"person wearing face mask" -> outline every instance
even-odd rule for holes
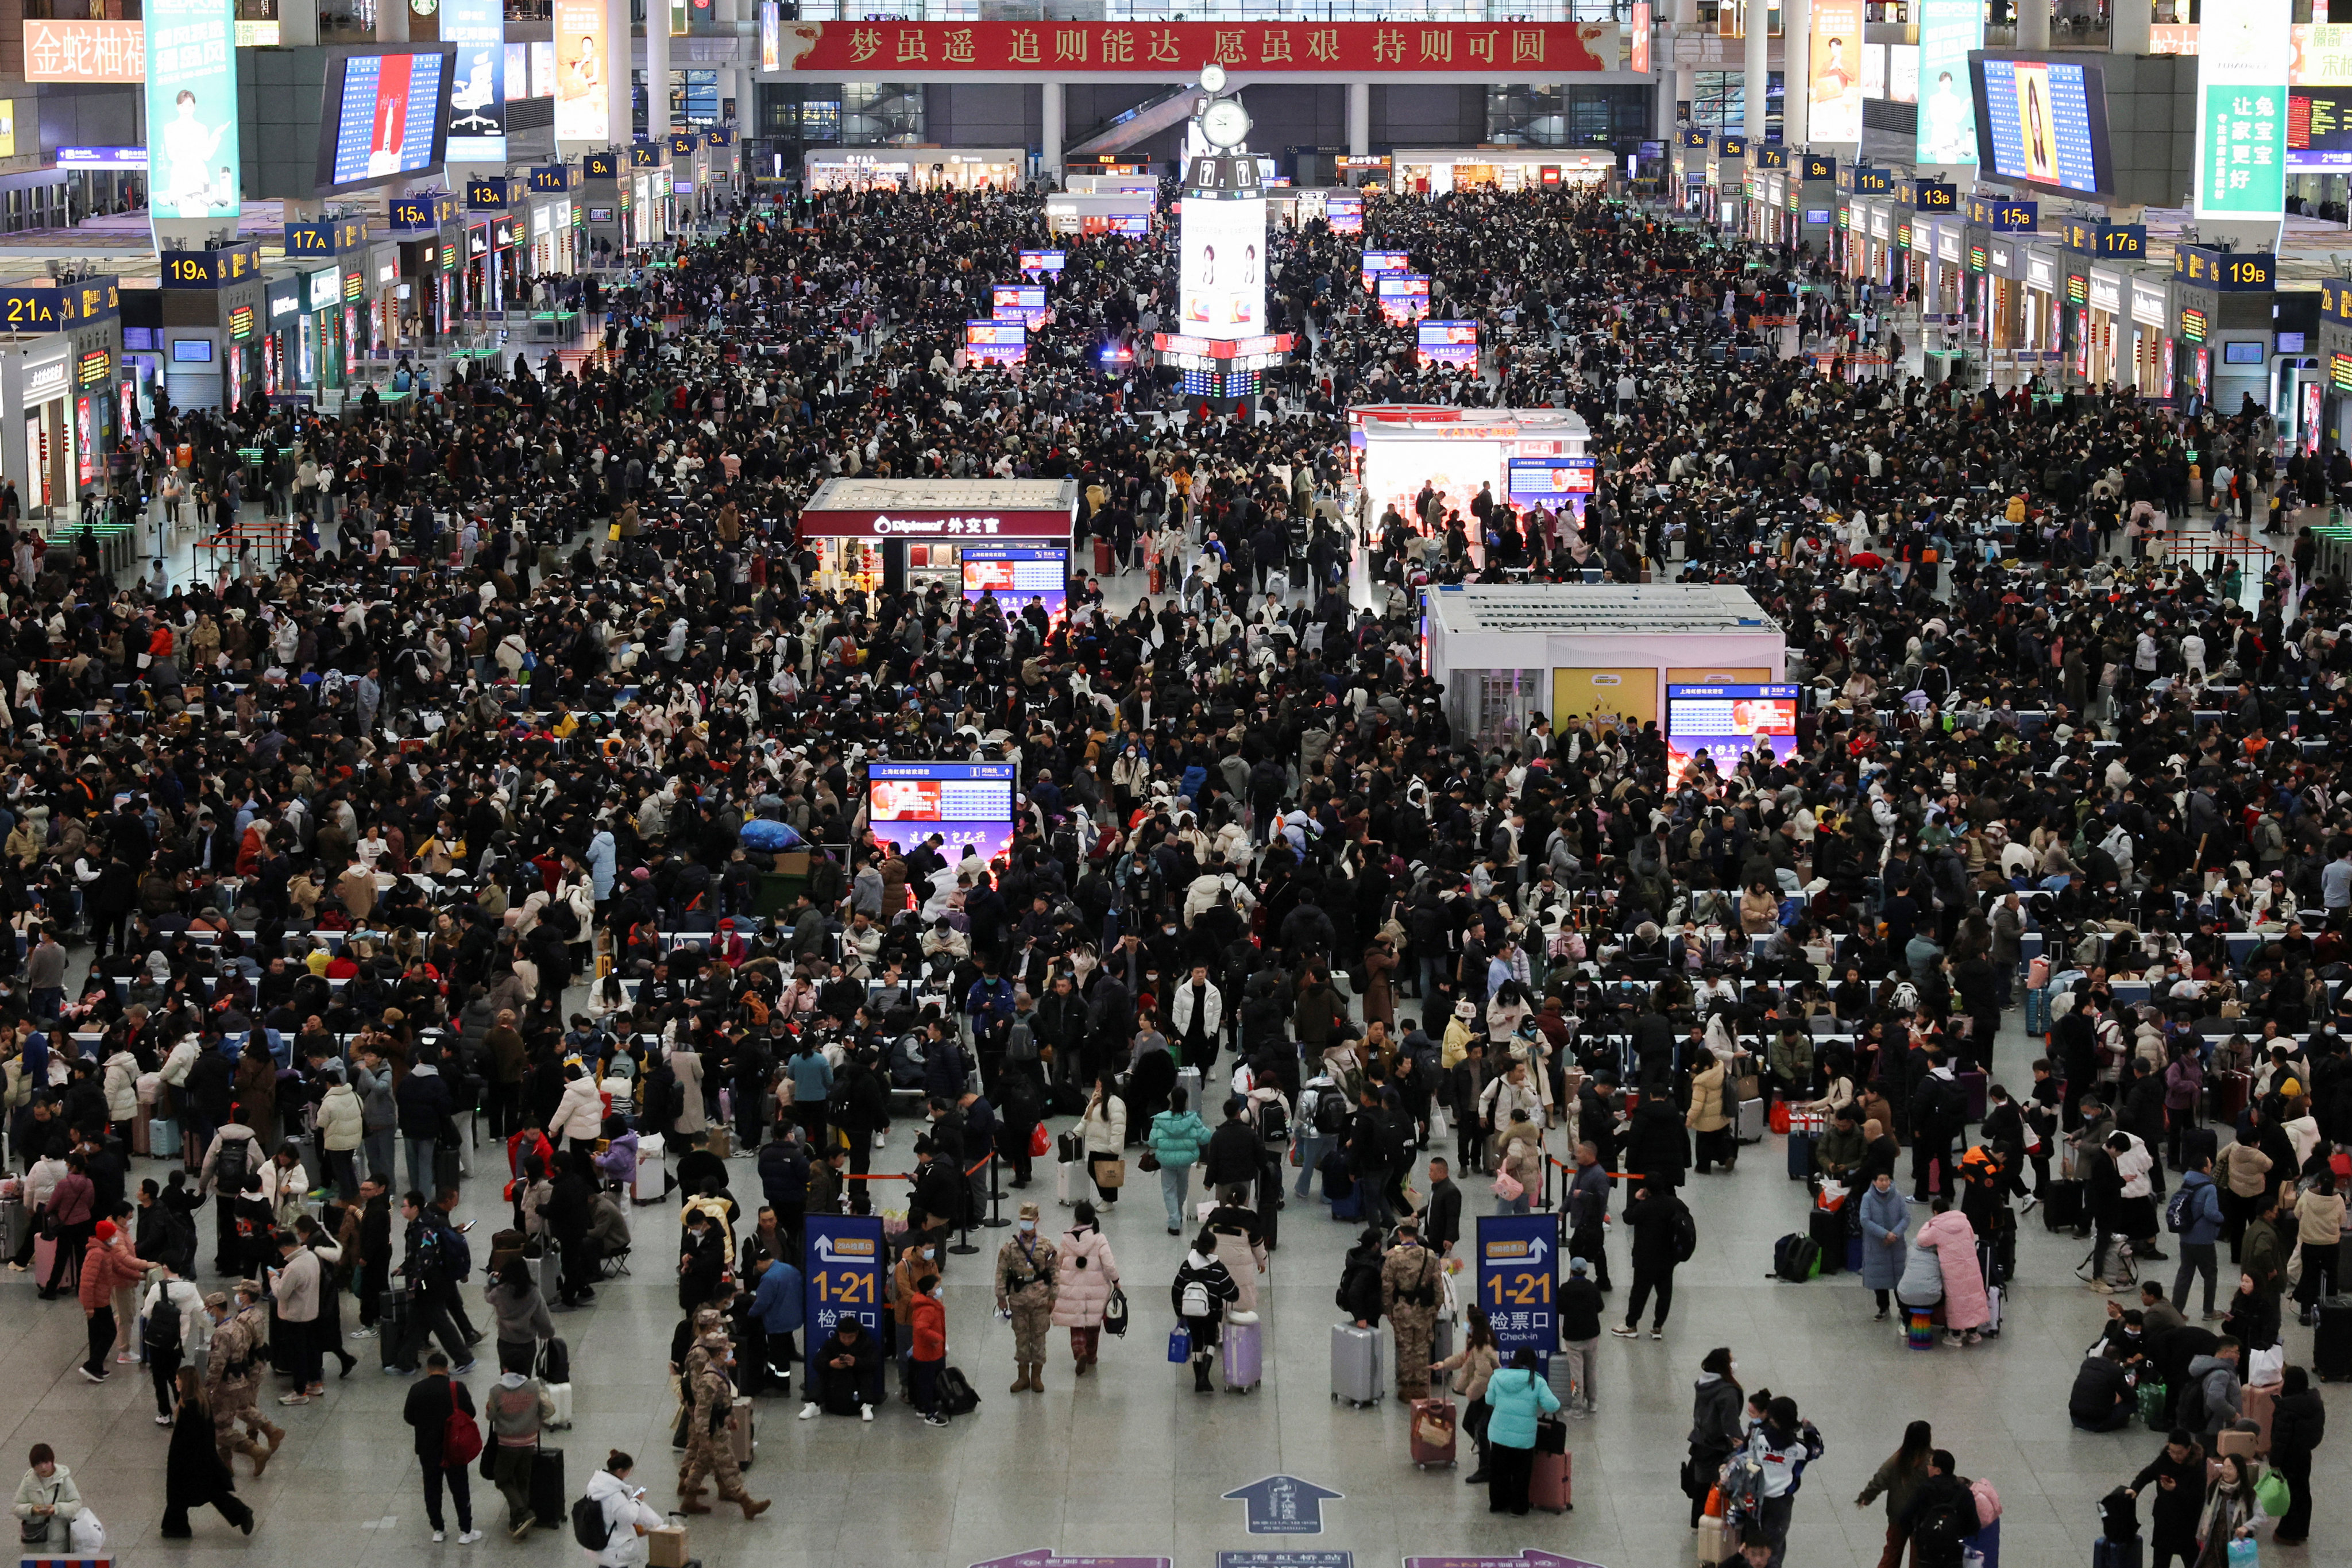
[[[1010,1320],[1014,1332],[1017,1374],[1009,1393],[1027,1391],[1044,1392],[1042,1379],[1045,1335],[1052,1323],[1057,1284],[1057,1252],[1054,1243],[1038,1236],[1039,1206],[1030,1202],[1020,1206],[1013,1237],[1001,1245],[995,1270],[996,1310]]]
[[[941,1279],[935,1272],[918,1279],[910,1303],[912,1397],[926,1425],[940,1428],[949,1425],[949,1417],[940,1406],[940,1381],[946,1365],[947,1346]]]

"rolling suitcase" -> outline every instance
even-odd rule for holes
[[[1549,1453],[1539,1450],[1534,1454],[1528,1492],[1531,1508],[1562,1514],[1572,1510],[1572,1455],[1566,1452]]]
[[[1177,1085],[1186,1091],[1188,1107],[1205,1121],[1209,1120],[1209,1112],[1202,1103],[1202,1076],[1199,1068],[1187,1066],[1178,1068]]]
[[[1055,1174],[1056,1200],[1060,1206],[1071,1206],[1088,1194],[1089,1185],[1085,1163],[1081,1161],[1066,1161],[1057,1163]]]
[[[2053,1179],[2043,1184],[2040,1194],[2045,1228],[2052,1232],[2078,1229],[2084,1224],[2085,1216],[2084,1184],[2079,1179]]]
[[[534,1453],[530,1476],[529,1494],[530,1510],[540,1527],[549,1529],[565,1528],[568,1522],[569,1508],[562,1449],[541,1447]]]
[[[2314,1336],[2313,1360],[2315,1374],[2323,1382],[2352,1381],[2352,1296],[2339,1294],[2322,1300],[2317,1306],[2317,1322]]]
[[[132,1134],[131,1142],[131,1152],[135,1155],[152,1155],[151,1118],[134,1115],[131,1121]]]
[[[149,1152],[157,1157],[176,1159],[182,1152],[182,1137],[180,1125],[176,1120],[158,1116],[149,1120],[147,1139]]]
[[[1229,1312],[1223,1325],[1221,1359],[1224,1385],[1228,1391],[1247,1394],[1262,1380],[1262,1324],[1256,1313],[1244,1311]]]
[[[1449,1359],[1454,1352],[1455,1321],[1449,1318],[1438,1318],[1432,1326],[1430,1360],[1433,1363]]]
[[[47,1289],[55,1275],[58,1247],[57,1237],[45,1236],[35,1238],[33,1279],[39,1288]]]
[[[1809,1133],[1790,1132],[1787,1138],[1787,1174],[1791,1181],[1806,1181],[1814,1173],[1815,1135]]]
[[[550,1237],[542,1241],[541,1252],[534,1264],[536,1281],[542,1301],[551,1307],[561,1301],[561,1251],[557,1243]]]
[[[1808,1236],[1820,1251],[1820,1274],[1828,1275],[1843,1272],[1846,1258],[1846,1217],[1843,1212],[1815,1209],[1810,1214]]]
[[[2210,1095],[2210,1121],[2234,1128],[2244,1111],[2250,1098],[2252,1082],[2252,1075],[2244,1072],[2223,1072],[2213,1075]]]
[[[556,1384],[547,1384],[543,1385],[555,1407],[555,1414],[546,1422],[546,1426],[553,1429],[570,1429],[573,1423],[573,1387],[569,1382]]]
[[[2272,1426],[2275,1400],[2284,1388],[2276,1384],[2247,1387],[2242,1390],[2242,1419],[2254,1425],[2257,1433],[2255,1449],[2257,1456],[2265,1456],[2270,1452]]]
[[[1737,1139],[1742,1144],[1759,1142],[1765,1137],[1768,1122],[1764,1101],[1760,1097],[1740,1100],[1737,1119]]]
[[[405,1289],[392,1289],[384,1291],[381,1302],[378,1338],[381,1364],[387,1369],[409,1364],[404,1358],[409,1333],[409,1300]]]
[[[637,1153],[637,1163],[632,1184],[631,1196],[635,1204],[646,1204],[659,1201],[667,1193],[669,1178],[664,1161],[666,1142],[658,1133],[640,1136]]]
[[[753,1401],[750,1397],[737,1396],[733,1403],[733,1417],[728,1435],[737,1465],[741,1469],[748,1470],[753,1465],[756,1445]]]
[[[29,1214],[20,1198],[10,1197],[0,1201],[0,1253],[12,1259],[22,1250],[29,1223]]]
[[[457,1148],[436,1147],[433,1158],[433,1175],[436,1189],[457,1190],[461,1186],[463,1172],[463,1150]]]
[[[1433,1465],[1453,1466],[1456,1461],[1457,1430],[1456,1411],[1448,1398],[1434,1398],[1412,1401],[1411,1407],[1410,1447],[1412,1461],[1423,1469]]]
[[[1349,1322],[1332,1326],[1330,1350],[1332,1398],[1360,1408],[1376,1405],[1384,1394],[1381,1335],[1377,1329],[1359,1329]]]
[[[2142,1568],[2143,1555],[2143,1542],[2139,1536],[2131,1536],[2118,1540],[2103,1536],[2095,1541],[2091,1568]]]

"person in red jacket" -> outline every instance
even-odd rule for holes
[[[112,1295],[116,1289],[136,1286],[143,1278],[147,1265],[134,1257],[127,1258],[113,1246],[118,1228],[111,1220],[100,1220],[94,1227],[83,1256],[79,1291],[88,1327],[88,1355],[80,1369],[85,1379],[96,1384],[107,1381],[110,1369],[107,1360],[116,1339],[117,1324]]]
[[[946,1358],[945,1318],[940,1275],[931,1272],[918,1279],[909,1309],[911,1331],[911,1360],[915,1401],[927,1426],[940,1426],[948,1425],[948,1416],[940,1409],[939,1381]]]

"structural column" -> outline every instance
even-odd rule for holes
[[[1041,174],[1058,182],[1064,153],[1066,100],[1064,83],[1049,80],[1041,86]]]
[[[2016,24],[2016,47],[2021,50],[2045,50],[2050,47],[2052,0],[2020,0]]]
[[[630,0],[604,0],[604,79],[605,84],[607,125],[605,140],[609,143],[626,144],[632,136],[632,87],[634,47],[634,27]]]
[[[1761,145],[1766,137],[1769,81],[1769,22],[1765,0],[1744,0],[1744,103],[1743,130],[1751,145]]]
[[[1784,30],[1783,46],[1784,118],[1783,141],[1789,147],[1802,148],[1808,141],[1810,100],[1809,84],[1811,0],[1783,0]]]
[[[2116,0],[2111,8],[2110,33],[2110,52],[2120,55],[2141,56],[2149,53],[2152,33],[2152,6],[2148,0]]]
[[[1349,156],[1368,157],[1370,140],[1370,85],[1367,81],[1350,82],[1347,88],[1347,135]]]
[[[669,130],[669,67],[670,41],[668,0],[648,0],[646,10],[646,69],[647,105],[646,135],[658,142]]]

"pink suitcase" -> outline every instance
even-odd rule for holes
[[[1457,1415],[1449,1398],[1433,1398],[1412,1401],[1410,1431],[1411,1457],[1415,1466],[1425,1468],[1433,1465],[1454,1466],[1456,1458]]]
[[[1262,1379],[1262,1326],[1257,1314],[1245,1311],[1228,1312],[1223,1326],[1221,1360],[1225,1388],[1232,1392],[1249,1394]]]
[[[1529,1502],[1534,1509],[1560,1513],[1572,1510],[1572,1454],[1553,1454],[1538,1451],[1535,1455],[1529,1487]]]
[[[2255,1452],[2259,1455],[2267,1455],[2271,1446],[2271,1435],[2275,1399],[2284,1391],[2281,1384],[2246,1387],[2243,1391],[2242,1418],[2254,1424],[2257,1433]]]
[[[34,1268],[33,1279],[37,1286],[44,1289],[47,1288],[55,1270],[58,1246],[57,1238],[50,1237],[40,1237],[36,1239],[34,1250]]]

